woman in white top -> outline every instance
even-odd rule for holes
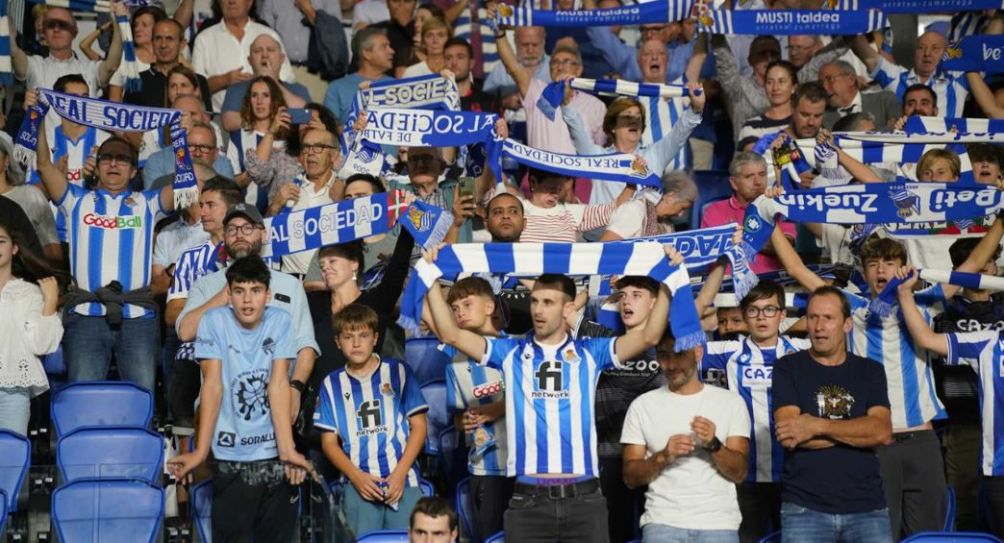
[[[59,284],[55,278],[56,274],[41,257],[30,252],[20,240],[20,233],[15,230],[5,217],[0,217],[0,335],[3,339],[0,343],[0,427],[26,436],[29,417],[29,401],[49,388],[47,378],[39,356],[54,352],[59,345],[63,331],[61,320],[58,314]]]
[[[751,118],[746,121],[740,131],[738,140],[750,137],[759,137],[782,130],[790,124],[793,111],[792,96],[796,89],[798,82],[797,76],[798,70],[789,61],[777,60],[769,63],[765,73],[764,88],[769,105],[768,109],[762,114]]]
[[[407,67],[399,77],[407,78],[436,73],[440,73],[445,67],[445,44],[452,36],[452,30],[449,24],[442,19],[437,17],[428,18],[423,24],[421,32],[420,49],[423,53],[424,60]]]

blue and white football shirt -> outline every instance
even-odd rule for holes
[[[69,183],[65,195],[56,205],[67,219],[70,251],[70,270],[80,289],[92,292],[117,280],[125,292],[150,286],[155,221],[165,216],[159,190],[136,192],[127,191],[114,195],[101,189],[91,190]],[[74,310],[79,314],[89,316],[103,316],[106,312],[102,303],[79,304]],[[123,309],[123,318],[153,317],[153,312],[127,303]]]
[[[221,359],[221,376],[223,391],[219,415],[212,440],[212,451],[216,459],[245,462],[275,458],[278,454],[268,395],[268,386],[275,360],[286,359],[292,365],[298,353],[290,335],[291,319],[287,312],[278,308],[266,307],[260,324],[255,329],[246,329],[238,323],[230,306],[209,309],[199,322],[195,350],[196,360]]]
[[[428,407],[417,382],[406,365],[399,360],[387,359],[381,361],[369,378],[359,379],[351,375],[343,368],[334,371],[323,380],[313,420],[315,427],[325,431],[336,432],[341,439],[341,446],[353,463],[364,472],[382,478],[390,476],[404,452],[410,431],[408,417],[428,411]],[[418,486],[418,473],[413,465],[407,477],[406,486]]]
[[[808,340],[780,336],[774,349],[762,349],[749,336],[740,341],[715,341],[706,343],[703,358],[700,363],[700,375],[705,382],[712,381],[708,377],[718,371],[724,375],[728,388],[738,393],[746,405],[752,422],[750,440],[750,459],[746,482],[780,482],[784,456],[783,448],[775,438],[775,428],[772,383],[773,366],[777,359],[791,353],[807,349],[810,345]]]
[[[505,378],[507,441],[509,456],[507,460],[507,475],[556,474],[598,476],[597,449],[597,436],[594,419],[595,390],[601,372],[610,366],[622,367],[614,352],[615,338],[598,338],[574,340],[569,337],[558,345],[542,345],[532,339],[486,338],[487,351],[482,364],[501,369]]]
[[[964,72],[941,71],[939,68],[924,84],[933,90],[937,98],[938,114],[945,117],[962,117],[965,103],[970,89]],[[898,100],[902,103],[907,88],[912,85],[922,83],[914,70],[909,70],[893,63],[880,56],[879,61],[871,76],[884,89],[896,93]]]
[[[443,352],[452,357],[454,362],[446,367],[447,399],[448,407],[461,412],[473,406],[487,405],[504,400],[505,387],[502,371],[474,363],[452,346],[443,345]],[[503,417],[485,425],[486,429],[494,436],[495,444],[487,449],[483,455],[469,458],[468,469],[472,475],[484,476],[488,475],[501,476],[506,475],[507,447],[506,423]],[[467,444],[473,448],[473,443]]]
[[[1004,332],[996,331],[979,332],[946,334],[949,348],[947,362],[954,365],[963,364],[972,367],[978,376],[981,385],[978,389],[983,431],[983,437],[981,451],[981,468],[984,476],[1004,476]]]
[[[884,318],[867,310],[870,299],[844,290],[852,309],[853,328],[848,335],[848,349],[856,355],[878,361],[885,369],[894,430],[915,427],[946,416],[944,408],[936,393],[933,372],[931,367],[932,357],[929,352],[918,347],[910,335],[897,306],[895,313]],[[941,285],[936,285],[915,293],[918,306],[928,325],[932,325],[935,313],[934,306],[944,300]]]

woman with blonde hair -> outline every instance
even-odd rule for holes
[[[420,43],[421,61],[407,67],[399,77],[412,77],[442,72],[445,67],[445,44],[452,36],[453,32],[451,27],[444,19],[437,17],[432,17],[425,20],[422,25]]]
[[[923,154],[917,164],[916,171],[918,180],[924,182],[954,182],[958,181],[961,174],[961,161],[959,156],[955,152],[945,149],[931,149]]]

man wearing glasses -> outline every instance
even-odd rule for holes
[[[338,178],[333,168],[340,154],[334,135],[329,131],[315,128],[307,131],[303,136],[299,157],[304,172],[291,181],[284,184],[277,189],[267,210],[267,215],[271,216],[292,210],[306,209],[332,203],[340,200],[345,188],[345,182]],[[307,272],[309,264],[317,251],[316,249],[283,256],[281,270],[291,274],[302,280]]]
[[[780,286],[770,281],[761,280],[740,302],[740,308],[750,334],[739,341],[714,341],[707,344],[700,365],[701,378],[705,383],[717,385],[737,392],[744,400],[752,424],[749,439],[750,460],[745,480],[738,485],[738,500],[743,519],[738,531],[742,543],[758,541],[772,531],[780,528],[780,487],[783,450],[780,443],[773,438],[772,374],[775,361],[782,356],[807,349],[810,341],[780,335],[779,330],[785,315],[785,294]]]
[[[45,57],[27,54],[17,45],[16,30],[13,25],[13,17],[9,21],[10,27],[11,61],[16,78],[20,81],[26,81],[26,89],[53,88],[55,81],[66,74],[80,73],[86,81],[92,96],[97,97],[114,72],[118,69],[122,56],[122,42],[118,25],[111,25],[112,37],[108,53],[103,61],[92,61],[84,57],[80,57],[71,49],[78,32],[77,24],[70,10],[62,7],[50,6],[46,13],[43,23],[44,38],[49,50],[49,55]],[[120,2],[112,2],[110,8],[114,15],[129,15],[129,9]]]
[[[218,270],[196,280],[176,321],[176,330],[180,341],[195,341],[200,319],[208,310],[229,304],[226,274],[227,268],[234,260],[251,255],[259,255],[268,235],[262,216],[254,206],[242,202],[230,208],[224,218],[224,254]],[[301,397],[320,350],[315,340],[314,331],[305,293],[298,279],[290,274],[272,271],[270,275],[268,306],[282,309],[288,312],[292,318],[292,332],[297,355],[291,378],[291,413],[294,419],[300,413]]]

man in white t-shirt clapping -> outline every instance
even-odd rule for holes
[[[629,488],[648,485],[645,508],[641,521],[644,541],[738,542],[738,530],[741,519],[735,485],[743,480],[747,471],[750,423],[749,416],[741,398],[734,392],[705,385],[699,381],[697,367],[701,347],[674,352],[675,340],[667,333],[656,347],[656,357],[669,385],[641,395],[630,405],[624,424],[621,441],[624,446],[624,479]]]

